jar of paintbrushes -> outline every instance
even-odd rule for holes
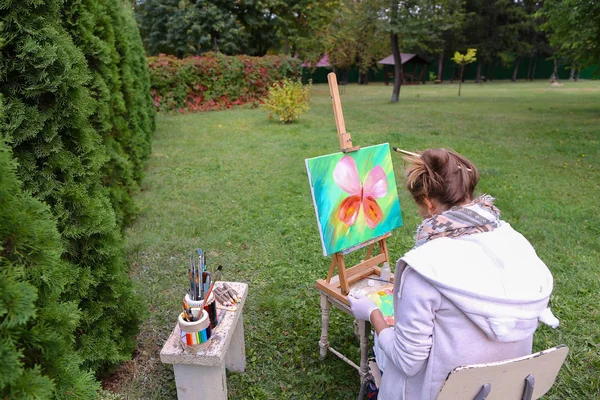
[[[214,283],[211,278],[211,273],[207,270],[205,253],[199,248],[196,253],[190,256],[189,281],[189,289],[183,300],[183,311],[179,316],[179,324],[181,332],[181,340],[184,345],[195,350],[202,348],[207,346],[213,330],[218,324],[218,318],[215,297],[213,293]]]

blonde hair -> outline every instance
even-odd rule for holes
[[[406,188],[412,195],[417,204],[422,204],[425,197],[436,200],[449,208],[473,200],[474,190],[479,180],[479,173],[473,163],[463,156],[453,151],[442,148],[428,149],[415,156],[408,155],[403,158],[407,161],[406,174]]]

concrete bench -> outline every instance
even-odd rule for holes
[[[178,400],[197,400],[206,399],[223,400],[227,398],[226,368],[231,371],[241,372],[245,371],[245,353],[243,319],[242,313],[248,291],[248,285],[240,282],[228,282],[242,297],[235,311],[226,311],[219,324],[214,330],[208,346],[196,352],[184,348],[181,342],[180,329],[177,323],[160,353],[160,359],[164,364],[173,364]],[[219,286],[220,282],[216,282],[215,286]]]

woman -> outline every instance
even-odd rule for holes
[[[450,371],[460,365],[490,362],[531,354],[533,335],[540,320],[556,327],[559,323],[547,307],[553,284],[552,275],[527,240],[507,223],[499,219],[499,212],[490,196],[473,197],[480,176],[474,165],[460,154],[444,149],[429,149],[416,156],[407,157],[406,187],[411,193],[424,220],[417,230],[415,247],[398,260],[395,276],[394,291],[395,326],[389,327],[374,302],[367,297],[358,298],[348,297],[356,319],[370,320],[376,333],[375,348],[378,361],[384,372],[379,390],[379,400],[406,399],[435,399]]]

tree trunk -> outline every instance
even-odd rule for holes
[[[438,60],[438,73],[437,78],[441,83],[442,81],[443,67],[444,57],[444,51],[440,52]]]
[[[213,50],[214,52],[218,52],[219,50],[217,37],[215,36],[213,36]]]
[[[512,78],[511,80],[514,82],[517,80],[517,76],[520,62],[520,57],[517,57],[514,68]]]
[[[535,78],[535,74],[537,65],[537,61],[538,57],[536,57],[534,61],[532,73],[531,80],[534,80]]]
[[[284,38],[284,53],[285,55],[289,55],[289,46],[288,39],[286,38]]]
[[[552,76],[552,82],[554,82],[558,81],[558,64],[557,59],[558,58],[554,57],[554,68]]]
[[[481,74],[482,62],[481,59],[478,63],[478,65],[477,70],[475,83],[480,83],[481,81]],[[461,82],[462,80],[462,71],[461,73]]]
[[[460,69],[460,73],[459,88],[458,95],[460,98],[461,91],[461,87],[463,79],[463,75],[465,66],[464,64],[461,64]]]
[[[572,65],[570,68],[569,80],[573,81],[575,80],[574,75],[575,77],[575,69]]]
[[[368,72],[366,73],[359,73],[359,83],[360,85],[364,85],[368,84]]]
[[[394,59],[394,76],[393,91],[391,99],[391,102],[395,103],[399,101],[399,98],[402,80],[402,65],[400,52],[398,40],[398,35],[395,33],[390,33],[392,48],[392,52]]]

